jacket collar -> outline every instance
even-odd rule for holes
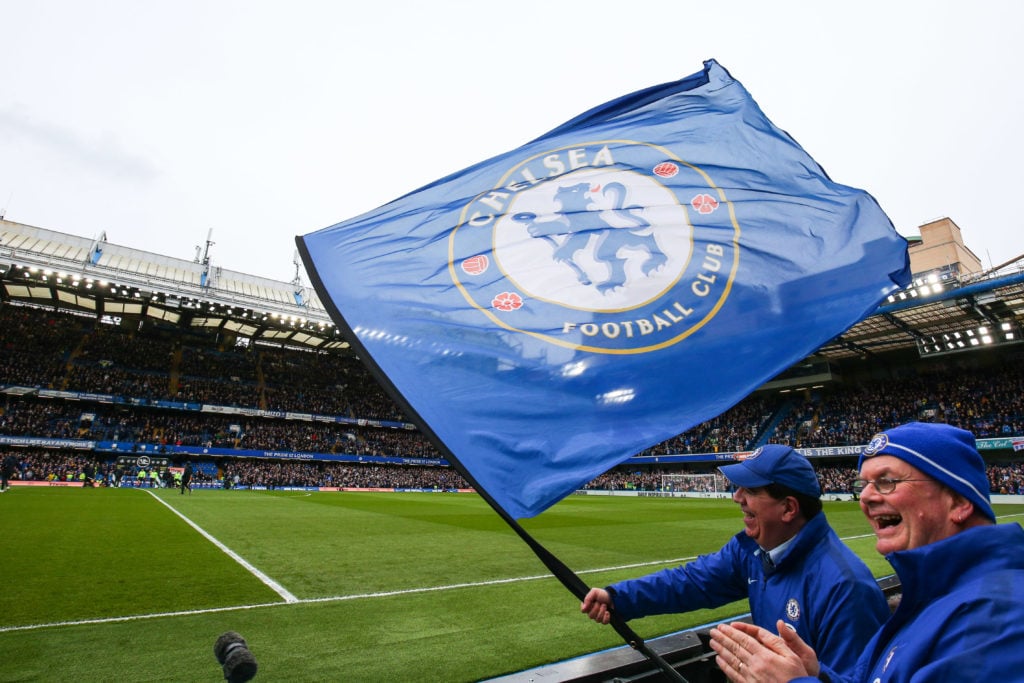
[[[997,568],[1012,568],[1024,570],[1024,529],[1015,524],[989,525],[968,529],[947,538],[918,548],[890,553],[886,558],[899,576],[902,586],[900,610],[917,608],[940,595],[948,593],[951,586],[973,578],[975,574],[983,575]]]

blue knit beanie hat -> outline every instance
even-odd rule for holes
[[[975,445],[975,437],[971,432],[941,423],[912,422],[876,434],[863,451],[858,462],[859,470],[865,459],[881,455],[891,455],[904,461],[968,499],[990,520],[995,521],[995,516],[990,504],[989,487],[985,464]]]

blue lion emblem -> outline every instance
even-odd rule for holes
[[[646,220],[637,214],[638,207],[626,207],[626,187],[620,182],[611,182],[604,187],[602,195],[610,201],[610,210],[625,227],[612,226],[602,215],[602,211],[595,209],[588,196],[599,191],[601,186],[592,188],[588,183],[559,186],[555,193],[557,219],[538,222],[536,214],[527,212],[514,214],[513,220],[525,224],[530,235],[548,241],[553,249],[552,260],[568,265],[574,272],[579,282],[584,285],[594,284],[592,278],[576,261],[576,254],[587,246],[592,237],[597,237],[592,251],[595,260],[608,266],[609,277],[594,286],[603,293],[625,285],[627,259],[618,253],[623,248],[639,249],[647,253],[641,267],[644,276],[649,276],[669,261],[652,233],[643,231],[651,226]],[[555,240],[555,236],[565,236],[562,241]]]
[[[889,445],[888,436],[884,433],[879,433],[874,436],[866,447],[862,451],[863,456],[867,457],[876,455]]]

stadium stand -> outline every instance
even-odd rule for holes
[[[465,489],[467,485],[384,392],[334,328],[313,291],[297,280],[285,283],[215,268],[208,258],[189,262],[2,220],[0,230],[0,451],[21,457],[19,477],[75,483],[88,462],[109,485],[120,468],[124,484],[136,482],[138,469],[178,467],[188,458],[198,467],[197,486],[422,488]],[[1024,313],[1024,273],[1016,263],[997,272],[967,272],[947,259],[942,266],[917,275],[912,287],[891,297],[876,313],[722,415],[655,446],[586,485],[586,489],[656,491],[665,473],[704,472],[765,442],[788,443],[814,457],[825,492],[847,492],[855,456],[875,432],[910,420],[945,421],[974,431],[989,462],[993,493],[1020,494],[1023,479],[1017,449],[1024,449],[1024,353],[1020,345],[1018,315]]]

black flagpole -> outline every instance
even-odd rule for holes
[[[566,565],[532,537],[520,524],[492,501],[478,486],[477,490],[530,548],[560,582],[581,602],[589,591],[590,587]],[[610,610],[611,619],[609,623],[629,646],[640,652],[664,671],[670,680],[680,683],[689,683],[681,674],[659,655],[648,647],[643,639],[630,628],[615,612]]]

